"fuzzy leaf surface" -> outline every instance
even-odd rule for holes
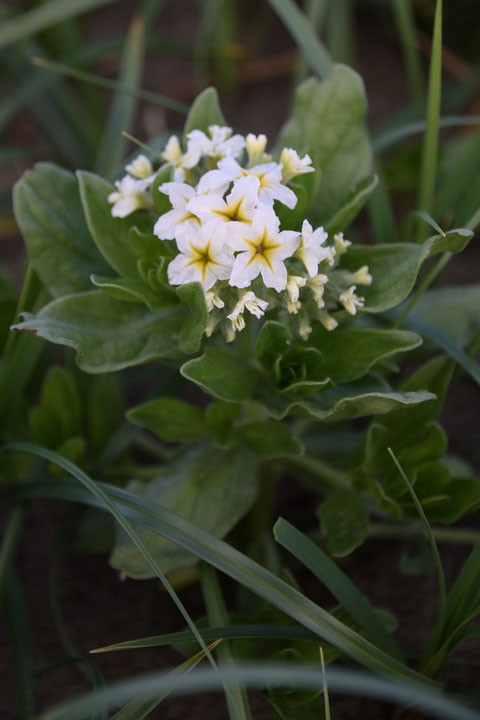
[[[92,272],[103,274],[110,269],[93,242],[85,220],[76,179],[72,173],[51,163],[38,163],[33,170],[27,171],[14,187],[13,198],[15,216],[24,238],[32,264],[48,291],[55,297],[91,289],[90,276]]]
[[[163,470],[159,476],[145,487],[136,489],[136,494],[151,504],[173,512],[219,538],[223,538],[248,510],[255,500],[257,484],[256,461],[244,448],[224,451],[204,446],[181,451]],[[153,556],[162,568],[166,574],[179,567],[190,565],[196,562],[195,556],[149,530],[139,529],[139,533]],[[136,578],[145,578],[154,576],[152,570],[138,550],[129,539],[121,535],[117,541],[110,560],[113,567],[124,571]]]

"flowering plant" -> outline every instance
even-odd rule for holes
[[[451,503],[452,474],[448,470],[440,498],[430,484],[431,463],[441,458],[439,435],[431,436],[440,407],[442,380],[452,369],[436,360],[403,386],[393,387],[395,369],[390,360],[422,344],[419,334],[395,328],[383,313],[399,305],[412,290],[422,263],[436,252],[462,250],[473,233],[463,229],[438,234],[421,243],[356,244],[346,238],[346,229],[376,187],[365,120],[365,101],[362,81],[351,69],[338,65],[326,81],[308,80],[299,88],[293,113],[269,155],[265,135],[235,135],[223,119],[214,89],[205,90],[192,106],[181,141],[175,134],[132,158],[114,184],[89,172],[69,173],[51,164],[40,164],[15,186],[15,209],[34,267],[53,299],[35,315],[26,313],[15,329],[32,331],[50,341],[75,348],[80,369],[93,373],[116,371],[155,360],[163,361],[165,377],[185,378],[213,398],[205,408],[165,394],[127,411],[129,421],[153,431],[161,441],[180,445],[179,450],[166,449],[167,460],[148,484],[132,478],[134,491],[222,537],[253,505],[258,489],[258,468],[278,459],[311,471],[335,487],[318,511],[334,552],[344,554],[363,541],[368,529],[367,496],[396,517],[412,512],[408,491],[377,475],[378,455],[387,439],[402,450],[402,429],[408,421],[428,466],[416,489],[440,519],[448,519],[471,507],[474,487]],[[319,421],[330,422],[389,414],[373,425],[349,457],[348,472],[324,470]],[[153,574],[126,536],[118,536],[111,563],[138,578]],[[194,561],[192,556],[158,537],[151,540],[165,572]],[[340,528],[338,516],[348,517]]]

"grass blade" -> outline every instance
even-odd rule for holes
[[[111,720],[143,720],[167,697],[172,693],[176,685],[177,677],[184,673],[188,673],[200,663],[205,657],[204,651],[200,651],[187,660],[168,674],[171,679],[170,687],[167,686],[160,694],[156,693],[154,697],[147,698],[143,697],[134,699],[114,715],[112,716]],[[208,646],[208,650],[212,651],[222,640],[217,640]]]
[[[354,59],[354,13],[353,0],[336,0],[329,3],[326,21],[326,31],[327,47],[330,54],[334,61],[352,65]]]
[[[295,3],[291,0],[268,0],[269,3],[281,19],[295,40],[302,52],[306,62],[315,73],[321,78],[325,78],[330,74],[333,64],[333,62],[328,52],[317,36],[312,26],[305,15]]]
[[[104,488],[108,487],[95,482],[85,473],[73,464],[53,451],[28,443],[17,443],[15,447],[19,451],[25,451],[55,463],[69,472],[81,483],[85,486],[88,490],[99,502],[99,506],[109,511],[146,559],[178,608],[213,667],[216,665],[193,621],[164,574],[140,538],[132,527],[128,519],[118,509],[116,505],[110,498]],[[14,445],[9,446],[14,449]]]
[[[131,493],[93,481],[74,465],[57,454],[29,443],[14,443],[5,449],[32,453],[53,461],[82,483],[88,490],[87,494],[78,488],[68,493],[70,499],[106,508],[128,528],[128,532],[139,548],[138,539],[131,529],[129,520],[140,524],[183,547],[220,570],[259,595],[350,657],[366,667],[380,674],[410,681],[421,685],[426,683],[424,678],[397,660],[392,658],[346,626],[286,583],[255,562],[224,542],[179,517],[163,509],[144,502]],[[61,495],[67,485],[55,485],[55,492]],[[36,485],[46,487],[42,480]],[[150,562],[154,562],[146,550]],[[90,492],[95,496],[95,502],[91,496]],[[142,543],[142,553],[146,552]]]
[[[20,41],[53,25],[57,25],[66,19],[74,17],[115,1],[116,0],[68,0],[51,0],[19,14],[4,22],[0,30],[0,50]]]
[[[133,89],[118,82],[109,80],[100,76],[61,64],[37,57],[32,59],[33,64],[46,70],[50,70],[81,81],[89,83],[131,96],[141,100],[162,106],[185,115],[188,115],[189,107],[183,103],[171,99],[157,93],[140,89]]]
[[[26,606],[22,590],[13,571],[10,569],[4,602],[4,608],[10,640],[12,660],[18,703],[18,720],[31,720],[34,716],[34,689],[31,640],[30,633],[30,625]]]
[[[372,143],[374,151],[378,153],[389,148],[393,145],[415,135],[424,133],[428,124],[424,121],[415,121],[381,133],[374,137]],[[443,129],[445,128],[462,127],[476,125],[480,125],[480,116],[476,115],[461,115],[459,116],[446,116],[439,118],[439,127]]]
[[[133,122],[137,104],[137,100],[134,95],[117,92],[113,97],[107,121],[94,168],[97,173],[111,178],[119,167],[125,155],[126,139],[121,132],[130,130]],[[142,73],[145,53],[144,22],[136,17],[132,22],[127,36],[121,62],[119,77],[119,84],[129,88],[132,94],[138,88]]]
[[[437,574],[438,588],[439,594],[438,603],[439,607],[438,612],[438,624],[443,626],[446,608],[446,590],[444,573],[437,545],[429,522],[414,489],[394,453],[391,448],[387,449],[406,486],[422,522],[431,547]]]
[[[21,528],[24,520],[26,507],[24,503],[18,503],[13,509],[3,532],[0,549],[0,602],[2,601],[7,585],[12,560],[16,547]]]
[[[326,671],[325,667],[324,656],[322,647],[320,647],[320,654],[322,674],[322,680],[324,700],[325,720],[331,720],[329,699],[327,678],[326,677]]]
[[[211,625],[228,625],[228,618],[217,576],[213,567],[203,563],[200,566],[200,578],[209,621]],[[230,720],[247,720],[251,718],[246,691],[241,685],[235,683],[224,687]],[[235,658],[233,650],[228,643],[222,643],[218,650],[218,655],[220,660],[219,667],[231,667],[235,665]]]
[[[368,640],[396,658],[402,658],[400,650],[393,638],[385,629],[378,616],[365,598],[358,589],[331,559],[316,545],[308,538],[284,519],[280,518],[274,526],[274,536],[276,540],[306,566],[320,581],[324,583],[337,600],[362,627]]]
[[[441,95],[442,51],[442,0],[437,0],[435,14],[429,79],[426,122],[427,123],[423,146],[422,159],[420,171],[420,182],[418,198],[418,208],[429,213],[432,211],[438,155],[439,124]],[[421,242],[425,236],[424,228],[420,227],[416,235],[417,242]]]
[[[258,625],[233,625],[205,628],[201,630],[202,636],[206,642],[218,639],[230,640],[241,639],[273,639],[309,641],[318,644],[318,635],[299,626],[291,625],[270,625],[260,624]],[[176,644],[192,642],[193,637],[190,630],[148,637],[114,644],[92,650],[91,654],[154,647],[161,647]]]
[[[392,7],[399,38],[403,53],[407,74],[410,95],[412,104],[419,107],[422,103],[424,92],[421,63],[417,45],[415,26],[411,0],[392,0]]]
[[[480,715],[441,692],[405,683],[394,682],[367,673],[327,667],[325,674],[330,692],[373,698],[416,708],[448,720],[480,720]],[[174,694],[190,694],[221,689],[222,683],[241,682],[251,688],[282,687],[318,690],[321,683],[321,665],[294,665],[267,663],[256,663],[213,671],[209,668],[196,669],[177,678]],[[142,694],[161,692],[172,684],[170,674],[156,673],[129,680],[123,680],[98,693],[85,695],[56,707],[40,716],[39,720],[83,720],[93,708],[98,709],[120,704]]]
[[[306,17],[317,37],[319,35],[323,26],[328,3],[328,0],[305,0],[304,7],[304,12]],[[308,66],[302,54],[298,62],[294,80],[293,87],[295,88],[308,76]]]

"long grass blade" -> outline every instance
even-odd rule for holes
[[[312,26],[305,15],[295,3],[291,0],[267,0],[282,20],[301,50],[307,63],[314,72],[321,78],[328,77],[331,71],[333,65],[333,61],[322,42],[318,38]]]
[[[348,64],[352,64],[354,60],[354,5],[353,0],[337,0],[329,3],[326,22],[326,44],[329,52],[334,61]]]
[[[387,449],[410,495],[425,529],[429,541],[433,556],[437,574],[438,590],[438,624],[443,625],[446,609],[446,589],[444,572],[436,542],[429,522],[422,506],[412,485],[394,453],[391,448]]]
[[[190,672],[194,668],[206,657],[204,651],[200,651],[172,671],[166,676],[171,678],[170,687],[166,687],[160,693],[156,693],[153,697],[142,697],[134,699],[123,708],[112,716],[110,720],[143,720],[167,697],[174,691],[176,685],[177,677],[182,674]],[[216,640],[207,647],[210,653],[222,640]]]
[[[422,72],[420,57],[416,42],[416,32],[411,0],[392,0],[392,8],[405,63],[411,101],[415,106],[419,107],[423,99],[424,92]]]
[[[96,172],[103,176],[112,177],[119,167],[125,155],[126,145],[126,138],[122,135],[122,131],[130,131],[133,122],[137,105],[137,98],[133,95],[140,84],[143,67],[145,50],[144,23],[140,18],[135,18],[132,22],[127,36],[121,62],[119,77],[119,84],[129,88],[131,93],[127,95],[118,91],[113,97],[107,121],[94,168]]]
[[[138,547],[138,539],[131,529],[129,521],[138,523],[183,547],[214,566],[278,608],[347,655],[366,667],[381,674],[422,684],[426,683],[423,677],[388,655],[342,623],[283,581],[237,550],[194,525],[160,507],[153,506],[141,500],[134,495],[118,488],[94,482],[73,464],[49,450],[27,443],[9,444],[6,449],[32,453],[56,463],[88,488],[88,493],[82,492],[80,487],[65,493],[66,484],[54,486],[56,493],[63,497],[67,494],[69,499],[106,508],[127,527],[130,535]],[[46,490],[47,485],[42,480],[37,486],[43,485]],[[147,551],[149,563],[153,561]],[[96,496],[94,503],[90,493]],[[154,563],[156,573],[158,568]]]
[[[4,595],[6,588],[13,557],[24,520],[26,507],[24,503],[20,502],[14,507],[8,520],[2,536],[0,548],[0,604]]]
[[[85,473],[76,466],[55,452],[42,447],[27,443],[18,443],[9,448],[27,452],[51,461],[63,468],[85,486],[88,490],[99,501],[99,506],[108,510],[137,547],[162,583],[187,623],[212,665],[216,668],[216,664],[194,623],[180,599],[141,539],[132,527],[126,516],[119,511],[116,505],[110,498],[109,493],[104,490],[109,486],[103,486],[99,483],[95,482]]]
[[[328,0],[305,0],[304,7],[304,12],[307,19],[318,38],[324,23],[327,8],[328,4]],[[308,71],[308,67],[304,57],[302,55],[299,60],[296,71],[293,86],[295,88],[307,77]]]
[[[205,628],[201,630],[202,637],[208,642],[218,639],[230,640],[241,639],[264,639],[299,640],[312,642],[318,644],[318,636],[314,633],[296,625],[270,625],[260,624],[258,625],[233,625]],[[191,643],[194,638],[189,630],[148,637],[114,644],[92,650],[92,654],[98,653],[174,645],[185,643]]]
[[[274,536],[277,541],[305,565],[320,581],[324,583],[337,600],[362,627],[368,640],[396,658],[402,658],[401,651],[390,634],[385,629],[378,616],[368,602],[358,589],[331,559],[315,544],[292,525],[281,517],[274,526]]]
[[[67,0],[50,0],[28,11],[20,13],[4,22],[0,30],[0,49],[16,43],[53,25],[57,25],[63,21],[82,14],[102,6],[115,2],[115,0]]]
[[[431,213],[433,206],[434,190],[438,156],[439,122],[441,98],[442,50],[442,0],[437,0],[434,23],[431,61],[429,78],[426,121],[427,125],[424,139],[420,172],[418,203],[418,209]],[[417,242],[421,242],[425,236],[424,228],[420,227],[417,232],[416,237]]]
[[[12,664],[16,688],[18,707],[18,720],[31,720],[34,716],[34,686],[30,629],[30,623],[23,593],[17,578],[12,569],[10,569],[4,601],[3,605],[7,622],[11,649]]]
[[[427,126],[426,121],[417,121],[402,125],[396,128],[380,133],[374,137],[372,143],[374,151],[378,153],[388,149],[395,144],[418,134],[425,133]],[[476,115],[461,115],[457,116],[446,116],[439,118],[439,128],[443,129],[447,128],[464,127],[480,125],[480,116]]]
[[[473,710],[450,698],[442,692],[406,683],[383,679],[367,673],[335,668],[326,668],[325,675],[330,692],[336,692],[363,697],[371,697],[409,707],[413,706],[436,717],[459,720],[480,720],[480,716]],[[317,690],[321,687],[321,664],[301,666],[269,663],[265,662],[222,669],[215,672],[208,668],[194,670],[177,678],[174,694],[190,694],[222,689],[222,683],[241,682],[250,688],[282,687]],[[171,687],[170,674],[156,673],[129,680],[123,680],[98,693],[85,695],[56,707],[42,714],[38,720],[83,720],[93,708],[107,707],[124,703],[140,695],[163,691],[165,687]]]
[[[42,58],[33,58],[32,63],[37,66],[81,81],[89,83],[131,96],[175,111],[185,115],[188,115],[189,107],[183,103],[171,99],[157,93],[137,88],[133,89],[118,82],[109,80],[100,76]]]
[[[200,577],[208,618],[211,625],[228,625],[228,617],[219,583],[214,568],[209,565],[202,563],[200,567]],[[251,717],[245,688],[235,682],[234,684],[225,686],[224,690],[228,708],[230,720],[250,720]],[[218,649],[219,667],[230,667],[235,665],[235,657],[233,649],[226,643],[222,643]]]

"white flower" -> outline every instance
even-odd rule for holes
[[[243,136],[237,134],[232,136],[232,129],[228,127],[221,127],[217,125],[213,125],[208,128],[210,139],[203,131],[197,130],[193,130],[187,135],[187,139],[195,144],[195,147],[201,148],[201,154],[215,159],[219,159],[230,155],[236,157],[241,153],[245,146],[245,140]]]
[[[245,177],[235,183],[233,189],[225,199],[219,194],[213,192],[193,197],[187,205],[187,210],[195,215],[203,222],[214,220],[217,228],[223,224],[228,223],[228,234],[237,231],[252,220],[254,210],[258,202],[258,194],[259,180],[255,177]]]
[[[291,314],[297,314],[301,307],[301,303],[299,300],[295,301],[291,301],[289,298],[287,301],[287,311]]]
[[[344,306],[345,310],[351,314],[351,315],[355,315],[357,311],[357,307],[362,308],[364,305],[364,298],[356,295],[354,292],[357,286],[352,285],[349,289],[340,294],[339,298],[339,302]]]
[[[209,290],[218,279],[223,280],[227,279],[230,275],[233,262],[233,257],[215,237],[215,227],[211,223],[202,226],[197,233],[190,225],[177,239],[177,245],[180,252],[170,263],[167,270],[169,283],[173,285],[178,285],[194,281],[200,282],[205,290]]]
[[[225,175],[226,174],[217,169],[213,169],[213,170],[206,172],[200,179],[196,187],[196,195],[206,195],[210,193],[223,196],[231,182],[230,178]]]
[[[328,247],[323,247],[323,243],[327,240],[328,236],[322,225],[314,231],[307,219],[303,221],[301,237],[299,246],[295,252],[295,256],[300,258],[311,278],[315,277],[318,271],[318,264],[325,260],[331,265],[333,261],[332,249]]]
[[[245,169],[240,166],[237,161],[230,157],[219,161],[218,167],[230,180],[234,180],[244,177],[254,176],[258,178],[259,184],[258,196],[261,202],[271,206],[276,199],[291,209],[295,207],[297,202],[297,198],[294,192],[289,188],[282,184],[282,166],[274,162],[256,165]]]
[[[300,321],[299,327],[298,331],[300,336],[303,340],[307,340],[312,331],[312,327],[307,317],[303,317]]]
[[[215,307],[220,309],[224,307],[224,302],[215,291],[211,290],[207,290],[205,294],[205,298],[208,312],[211,312]]]
[[[286,290],[288,294],[289,298],[292,303],[296,303],[299,299],[299,292],[300,288],[305,286],[307,282],[306,278],[299,276],[292,275],[288,275],[287,280]]]
[[[187,206],[192,197],[194,197],[196,193],[194,188],[184,183],[170,182],[162,184],[159,188],[160,191],[168,196],[173,207],[173,209],[165,213],[158,218],[153,230],[154,234],[161,239],[177,239],[188,228],[198,229],[201,223],[199,219],[188,210]]]
[[[202,145],[194,141],[188,141],[186,153],[183,153],[179,139],[175,135],[170,137],[161,156],[164,159],[175,166],[175,181],[182,182],[185,178],[185,169],[191,169],[197,165],[202,155]]]
[[[356,271],[357,272],[352,273],[352,278],[353,282],[359,285],[367,285],[367,286],[371,284],[373,279],[371,274],[367,271],[369,270],[368,265],[364,265]]]
[[[226,317],[231,320],[237,330],[242,330],[245,324],[243,317],[244,310],[248,310],[252,314],[259,319],[263,316],[269,303],[259,298],[251,291],[247,291],[241,295],[233,311]],[[238,326],[242,323],[242,327]]]
[[[331,316],[325,311],[321,310],[318,314],[318,318],[326,330],[330,331],[334,329],[338,326],[338,322]]]
[[[126,171],[131,175],[139,179],[153,179],[153,174],[154,172],[153,167],[148,157],[140,153],[133,161],[125,166]]]
[[[323,298],[325,286],[329,279],[327,275],[323,274],[319,274],[314,277],[308,280],[308,285],[313,292],[314,298],[318,308],[323,308],[325,304]]]
[[[263,133],[257,136],[251,133],[246,136],[246,149],[248,156],[248,165],[253,166],[265,161],[265,151],[267,143],[267,138]]]
[[[336,254],[340,255],[345,253],[352,243],[348,240],[345,239],[343,233],[341,232],[334,235],[334,245]]]
[[[298,232],[286,231],[279,232],[279,219],[271,208],[262,205],[254,212],[251,226],[245,225],[241,232],[238,236],[233,234],[226,237],[226,242],[233,250],[239,252],[236,256],[230,279],[230,285],[241,288],[246,288],[260,273],[266,287],[273,288],[279,292],[286,288],[287,280],[287,271],[283,261],[292,255],[298,244]]]
[[[301,159],[295,150],[288,148],[284,148],[281,153],[280,162],[283,166],[283,182],[287,182],[296,175],[314,172],[315,168],[311,166],[312,161],[309,155],[307,154]]]
[[[151,198],[144,194],[150,183],[150,179],[144,180],[135,179],[129,175],[125,175],[121,180],[115,182],[116,189],[108,195],[107,201],[113,204],[111,211],[113,217],[123,218],[140,208],[153,209],[153,204]]]

